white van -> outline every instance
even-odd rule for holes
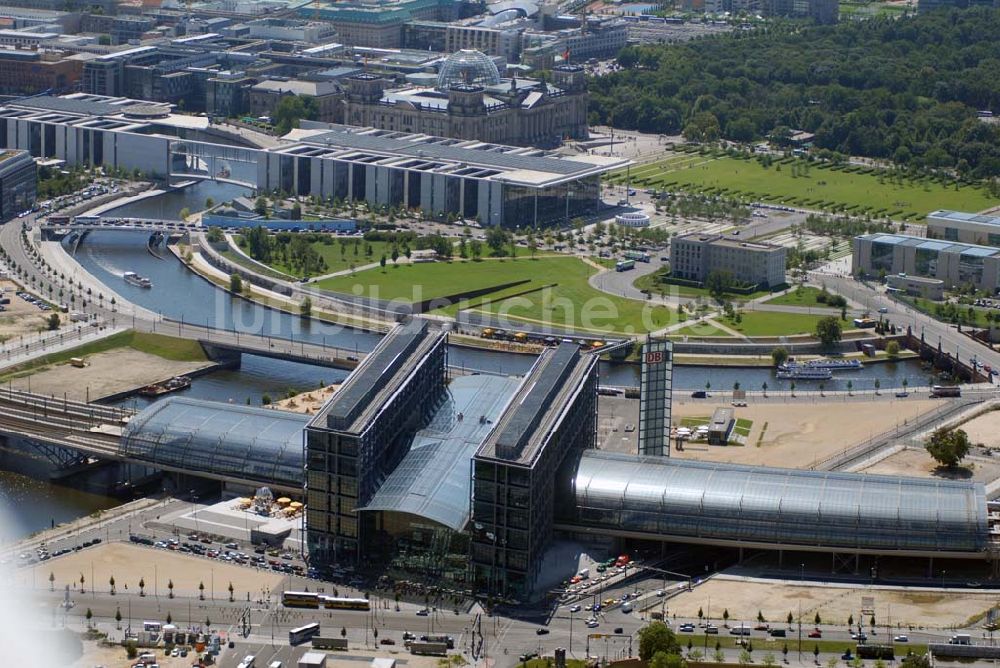
[[[274,661],[269,664],[268,668],[283,668],[283,663],[280,661]]]
[[[253,668],[255,664],[255,655],[247,655],[243,660],[238,666],[238,668]]]

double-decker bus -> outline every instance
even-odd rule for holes
[[[314,622],[289,630],[289,645],[297,645],[312,639],[320,633],[320,623]]]

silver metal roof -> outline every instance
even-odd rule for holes
[[[479,375],[455,378],[449,386],[446,400],[427,427],[417,432],[405,457],[385,481],[362,511],[382,510],[406,513],[428,519],[460,532],[465,527],[470,515],[471,459],[520,383],[520,378]]]
[[[927,479],[757,467],[588,451],[583,455],[573,484],[579,523],[597,529],[605,528],[675,537],[722,541],[768,543],[778,545],[888,551],[949,552],[976,552],[984,550],[988,539],[987,506],[983,484]]]
[[[148,407],[132,418],[124,430],[119,454],[149,462],[152,466],[161,465],[262,483],[296,487],[302,487],[304,474],[303,445],[303,431],[310,417],[296,413],[171,396]]]

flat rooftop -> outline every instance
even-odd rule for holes
[[[311,422],[310,426],[352,433],[362,433],[386,402],[423,361],[426,355],[444,335],[431,333],[426,320],[415,318],[397,327],[384,337],[349,376],[330,400],[316,415]]]
[[[630,164],[630,160],[596,155],[576,155],[571,157],[531,147],[517,147],[471,140],[465,140],[352,126],[303,122],[302,127],[289,133],[285,138],[299,143],[268,150],[279,153],[362,161],[371,164],[406,167],[417,164],[422,171],[444,172],[477,169],[487,172],[476,176],[514,184],[542,187],[598,174]]]
[[[882,233],[876,233],[868,235],[861,235],[856,238],[874,243],[886,244],[895,246],[914,247],[919,250],[927,250],[941,252],[959,253],[967,256],[988,257],[1000,257],[1000,249],[994,247],[977,245],[958,242],[928,239],[921,237]]]
[[[963,222],[994,226],[1000,227],[1000,216],[995,216],[973,213],[948,210],[937,210],[928,214],[928,222],[935,222],[939,221],[952,222]]]
[[[565,409],[566,402],[579,388],[591,367],[596,363],[596,357],[581,354],[577,345],[570,343],[562,343],[557,348],[544,351],[521,383],[508,408],[476,454],[477,458],[503,461],[531,467]]]

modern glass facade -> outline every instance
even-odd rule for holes
[[[24,152],[0,152],[0,222],[5,222],[31,207],[34,203],[36,198],[37,170],[35,163],[29,154]]]
[[[672,368],[673,362],[672,341],[649,337],[643,347],[642,352],[640,407],[638,430],[638,454],[644,455],[669,456],[669,432],[671,420]]]
[[[473,461],[472,579],[475,590],[514,599],[530,597],[552,534],[555,518],[571,515],[571,499],[561,491],[568,489],[573,468],[581,451],[594,447],[596,435],[597,357],[580,355],[574,344],[564,344],[544,355],[524,380],[509,409],[480,449]]]
[[[373,540],[377,534],[376,515],[359,513],[376,495],[381,485],[406,456],[413,434],[424,426],[442,399],[445,387],[447,344],[445,334],[428,332],[426,322],[415,319],[396,328],[365,359],[306,428],[307,474],[307,524],[309,549],[315,563],[356,562],[360,557],[366,540]]]

